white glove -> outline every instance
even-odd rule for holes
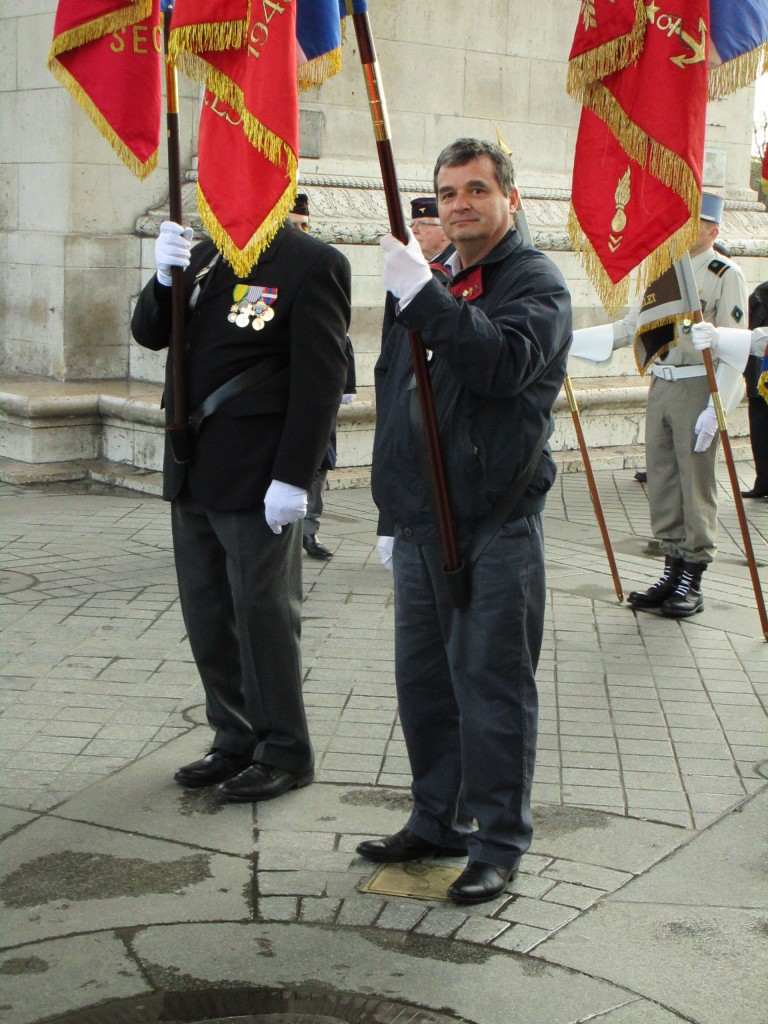
[[[392,557],[394,538],[389,536],[379,536],[377,539],[376,548],[379,554],[382,566],[389,571],[393,572],[392,561]]]
[[[712,354],[716,356],[718,348],[719,332],[717,327],[709,322],[705,321],[694,323],[691,330],[691,340],[694,347],[700,351],[711,349]]]
[[[160,284],[167,287],[171,285],[171,268],[175,266],[185,268],[190,265],[191,241],[194,233],[190,227],[184,227],[172,221],[163,221],[160,226],[160,232],[155,244],[155,259],[157,270],[157,279]]]
[[[276,534],[281,534],[283,526],[296,522],[305,516],[307,509],[307,491],[303,489],[274,479],[270,484],[265,496],[265,517],[268,527]]]
[[[717,418],[715,410],[712,405],[708,405],[700,415],[697,420],[695,427],[696,440],[694,452],[700,453],[706,451],[712,443],[718,428]]]
[[[351,404],[355,399],[357,393],[346,393],[342,395],[340,405],[346,405]]]
[[[379,242],[384,254],[383,282],[385,289],[399,299],[401,307],[406,305],[433,277],[428,264],[422,253],[419,245],[410,229],[406,229],[408,234],[408,242],[406,246],[389,234],[384,235]]]

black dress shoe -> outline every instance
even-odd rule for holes
[[[204,758],[181,767],[175,774],[174,779],[177,783],[188,788],[199,788],[218,784],[235,776],[251,763],[250,755],[235,754],[215,747]]]
[[[634,475],[634,479],[638,482],[647,483],[647,472],[644,470],[637,470]]]
[[[507,884],[517,876],[519,870],[500,866],[478,861],[470,861],[464,871],[448,889],[448,897],[456,903],[465,904],[474,904],[492,900],[504,892]]]
[[[742,497],[749,498],[763,498],[768,497],[768,492],[760,490],[753,488],[753,489],[742,491],[740,492]]]
[[[370,861],[389,863],[406,862],[429,856],[466,856],[466,849],[443,847],[424,839],[406,827],[394,834],[380,839],[364,841],[357,846],[356,852]]]
[[[314,559],[326,561],[331,559],[334,556],[330,550],[318,542],[315,536],[303,536],[303,546],[308,556]]]
[[[305,786],[312,782],[314,777],[314,770],[299,774],[293,773],[265,764],[255,763],[219,787],[219,792],[224,799],[231,802],[256,802],[275,798],[291,790]]]

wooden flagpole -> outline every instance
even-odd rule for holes
[[[186,381],[184,274],[184,268],[175,266],[171,268],[172,290],[172,336],[171,347],[173,363],[173,398],[174,422],[166,428],[175,461],[179,463],[190,462],[193,452],[189,423]],[[166,78],[166,114],[169,190],[169,215],[171,220],[182,225],[182,210],[178,86],[176,65],[168,58],[168,47],[173,0],[162,0],[163,35]]]
[[[427,459],[432,485],[436,516],[443,549],[444,572],[452,605],[457,608],[463,607],[469,600],[469,583],[466,569],[459,552],[445,474],[433,395],[425,351],[419,332],[409,332],[410,347],[423,422]],[[351,14],[364,73],[392,236],[407,244],[407,233],[401,203],[391,143],[388,116],[368,14],[364,12]]]

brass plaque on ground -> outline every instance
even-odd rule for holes
[[[451,884],[461,873],[464,868],[454,868],[431,864],[413,862],[398,864],[385,864],[377,869],[365,885],[361,886],[361,891],[380,894],[407,897],[418,899],[448,901],[447,890]]]

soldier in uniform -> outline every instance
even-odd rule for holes
[[[637,610],[658,609],[666,617],[686,618],[704,609],[701,576],[715,556],[717,520],[716,466],[718,443],[716,415],[711,401],[702,353],[693,343],[690,331],[678,324],[675,342],[664,356],[653,360],[646,416],[646,442],[648,493],[652,530],[666,559],[662,576],[647,590],[630,592],[629,603]],[[689,251],[705,321],[724,328],[746,327],[747,289],[741,269],[726,256],[715,252],[713,245],[718,234],[724,202],[719,196],[703,193],[699,236]],[[732,411],[744,393],[741,373],[747,358],[748,341],[738,349],[744,356],[738,369],[726,362],[722,352],[716,374],[726,411]],[[636,303],[623,320],[607,326],[614,349],[633,345],[641,303]],[[593,340],[596,347],[606,328],[598,327],[575,332],[575,348],[585,349]],[[741,355],[732,358],[738,365]]]

